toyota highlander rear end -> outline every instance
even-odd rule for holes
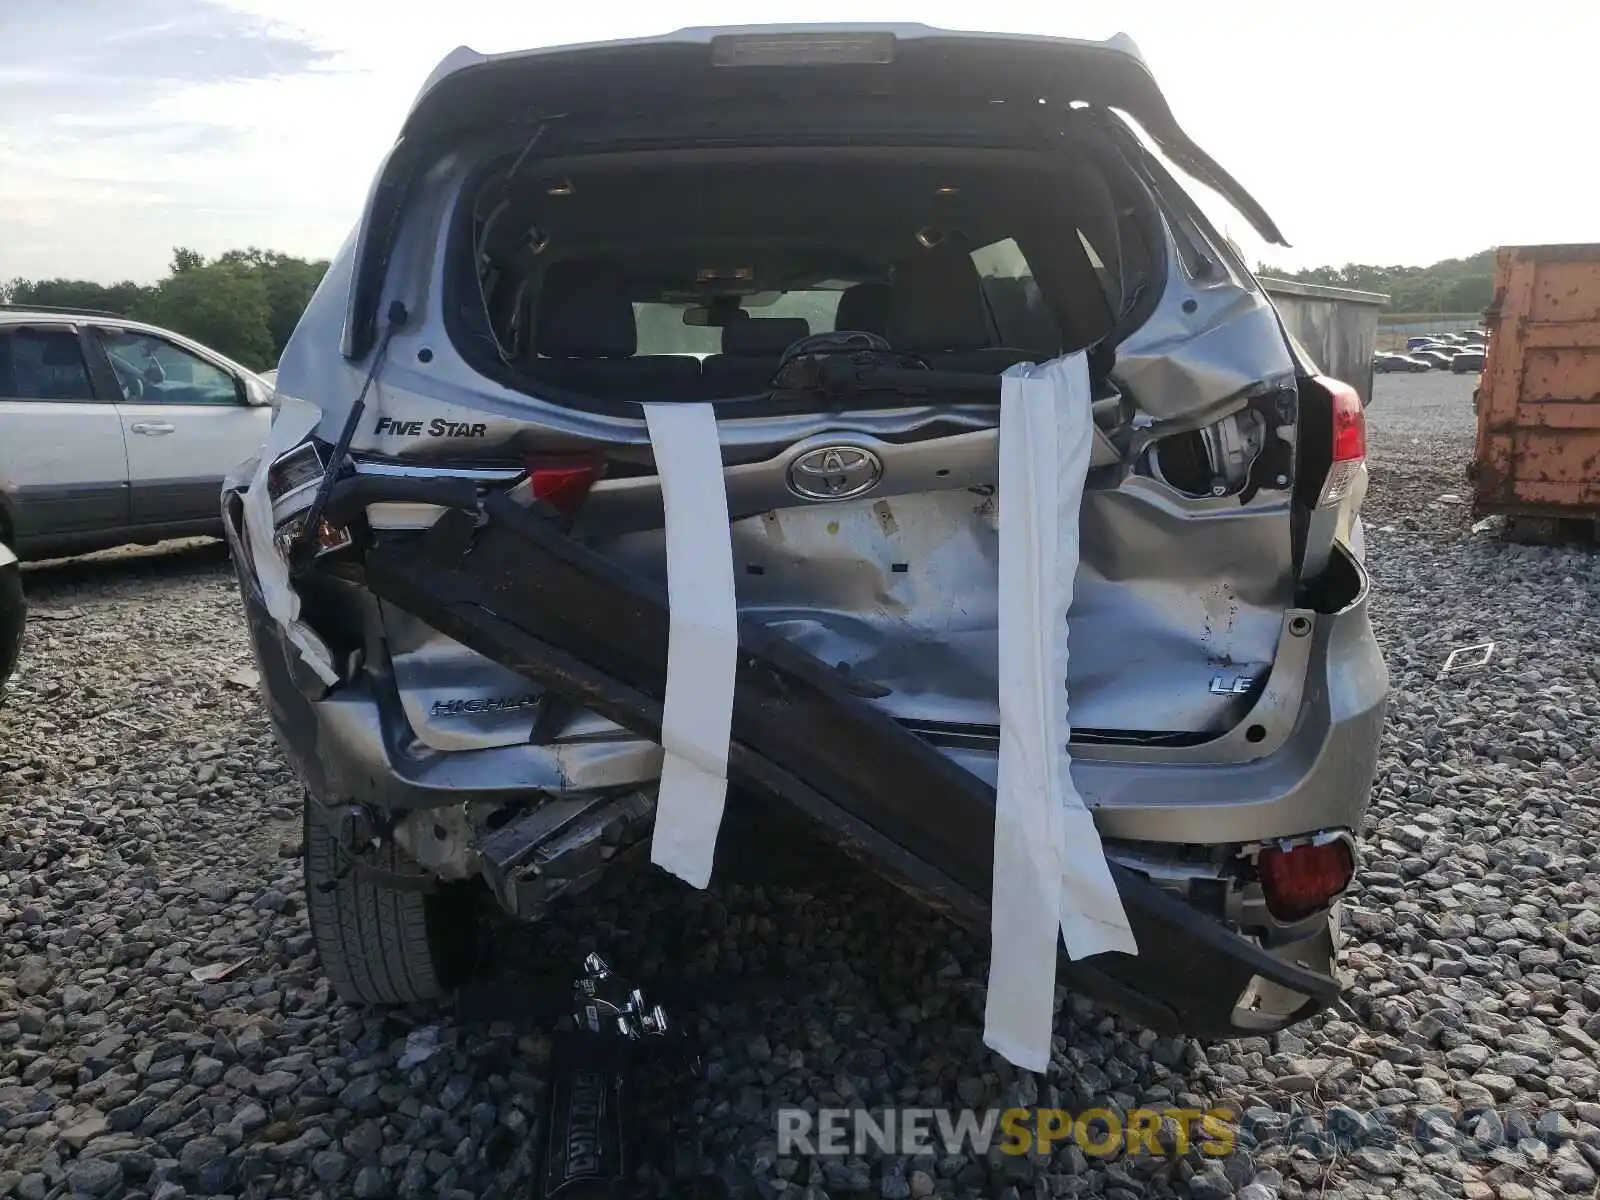
[[[1215,972],[1215,987],[1155,962],[1121,974],[1085,964],[1079,979],[1144,1020],[1209,1033],[1281,1027],[1334,996],[1337,917],[1372,781],[1388,680],[1367,619],[1367,576],[1344,541],[1366,483],[1360,400],[1305,361],[1247,269],[1169,172],[1169,163],[1229,201],[1268,240],[1282,240],[1270,217],[1178,127],[1133,45],[954,33],[912,26],[686,31],[654,39],[488,57],[457,50],[431,78],[279,366],[280,421],[301,421],[270,445],[253,535],[249,469],[223,500],[272,720],[306,782],[309,898],[323,964],[344,996],[378,1003],[425,998],[452,986],[452,895],[477,887],[531,919],[649,834],[661,749],[651,738],[649,670],[566,638],[608,600],[557,582],[566,544],[616,575],[618,645],[665,574],[662,493],[640,404],[711,402],[719,423],[741,620],[831,670],[851,697],[992,788],[997,756],[997,432],[1000,373],[1086,350],[1093,384],[1094,449],[1081,510],[1081,560],[1070,617],[1071,772],[1115,865],[1177,900],[1181,938],[1249,968]],[[506,556],[483,601],[443,580],[520,511],[543,514],[555,558]],[[871,864],[914,887],[893,846],[917,856],[917,829],[880,823]],[[826,794],[828,745],[795,770]]]

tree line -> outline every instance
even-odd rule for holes
[[[168,275],[153,284],[143,285],[128,281],[112,284],[62,278],[42,280],[15,279],[0,285],[0,303],[93,309],[159,325],[185,335],[253,369],[272,369],[329,263],[325,260],[310,260],[255,248],[231,250],[209,261],[196,250],[176,247]]]
[[[1329,265],[1286,273],[1264,265],[1259,269],[1262,274],[1308,283],[1385,293],[1390,296],[1389,308],[1396,313],[1477,313],[1488,307],[1492,299],[1495,249],[1489,249],[1466,258],[1447,259],[1428,266],[1384,266],[1350,263],[1340,267]]]

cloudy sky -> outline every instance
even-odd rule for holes
[[[431,66],[460,43],[487,52],[750,21],[913,20],[944,26],[1099,38],[1122,29],[1138,41],[1188,131],[1256,194],[1296,246],[1269,258],[1288,267],[1342,261],[1428,262],[1501,243],[1600,240],[1592,135],[1599,10],[1572,0],[1522,0],[1518,3],[1351,0],[1339,5],[1290,0],[1117,0],[1115,6],[990,0],[979,6],[940,0],[764,0],[652,0],[563,5],[513,0],[0,0],[0,278],[54,276],[148,280],[163,274],[176,243],[213,253],[250,244],[308,256],[330,255],[351,227],[373,171]],[[1218,214],[1250,254],[1258,249],[1239,220]]]

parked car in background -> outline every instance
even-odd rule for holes
[[[1454,356],[1449,367],[1451,371],[1458,374],[1482,371],[1485,360],[1485,353],[1483,348],[1469,348]]]
[[[20,565],[16,554],[4,544],[0,544],[0,696],[18,661],[25,623],[26,607],[22,586]]]
[[[1134,955],[1108,954],[1069,967],[1072,979],[1144,1020],[1206,1036],[1281,1029],[1334,1001],[1339,913],[1369,797],[1388,687],[1353,532],[1367,477],[1362,399],[1300,353],[1247,267],[1129,124],[1136,123],[1275,243],[1283,237],[1261,207],[1184,135],[1133,44],[854,25],[782,31],[693,29],[634,41],[483,56],[457,49],[418,98],[364,216],[305,312],[279,363],[285,408],[268,460],[237,472],[224,495],[229,541],[273,727],[305,785],[306,902],[317,952],[336,993],[352,1002],[401,1003],[440,997],[460,979],[454,948],[473,942],[463,890],[530,921],[595,878],[606,857],[649,836],[661,763],[660,697],[669,627],[662,466],[642,408],[713,402],[739,574],[740,647],[758,662],[737,686],[801,688],[817,721],[801,733],[792,699],[740,701],[729,805],[752,793],[861,857],[987,930],[1000,714],[993,503],[1001,372],[1092,348],[1094,464],[1083,500],[1083,565],[1071,611],[1072,768],[1128,895],[1165,894]],[[887,783],[894,762],[919,772],[940,795]],[[1184,266],[1196,255],[1228,265],[1200,282]],[[529,140],[526,112],[565,113]]]
[[[1432,369],[1448,369],[1450,365],[1453,355],[1441,347],[1427,347],[1412,351],[1411,356],[1423,361]]]
[[[1436,339],[1430,335],[1420,335],[1407,338],[1406,344],[1407,352],[1437,344]]]
[[[1464,332],[1463,336],[1467,343],[1480,346],[1485,345],[1488,339],[1487,331],[1479,330],[1472,330]]]
[[[87,551],[130,542],[147,543],[172,537],[222,534],[219,501],[222,480],[231,468],[260,451],[270,423],[270,387],[248,369],[179,334],[110,314],[77,310],[0,308],[0,541],[23,559]]]
[[[1373,368],[1376,373],[1409,373],[1426,372],[1431,368],[1429,363],[1413,355],[1383,352],[1374,355]]]

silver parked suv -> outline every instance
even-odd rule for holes
[[[1150,1025],[1209,1035],[1284,1027],[1336,998],[1337,903],[1352,875],[1389,683],[1367,616],[1368,580],[1347,539],[1367,481],[1360,399],[1307,362],[1245,266],[1169,172],[1168,163],[1225,198],[1269,241],[1282,237],[1254,200],[1182,132],[1134,45],[889,27],[687,30],[660,38],[491,56],[456,50],[431,77],[279,365],[280,437],[224,490],[224,513],[273,722],[306,783],[308,900],[323,967],[344,997],[382,1003],[436,997],[457,983],[462,894],[475,890],[531,920],[650,834],[667,630],[662,496],[640,402],[713,401],[719,419],[742,626],[730,770],[736,806],[794,817],[955,919],[986,926],[997,740],[996,429],[1001,371],[1087,349],[1093,384],[1094,451],[1081,516],[1082,557],[1071,615],[1072,778],[1093,812],[1141,950],[1071,963],[1069,979]]]

